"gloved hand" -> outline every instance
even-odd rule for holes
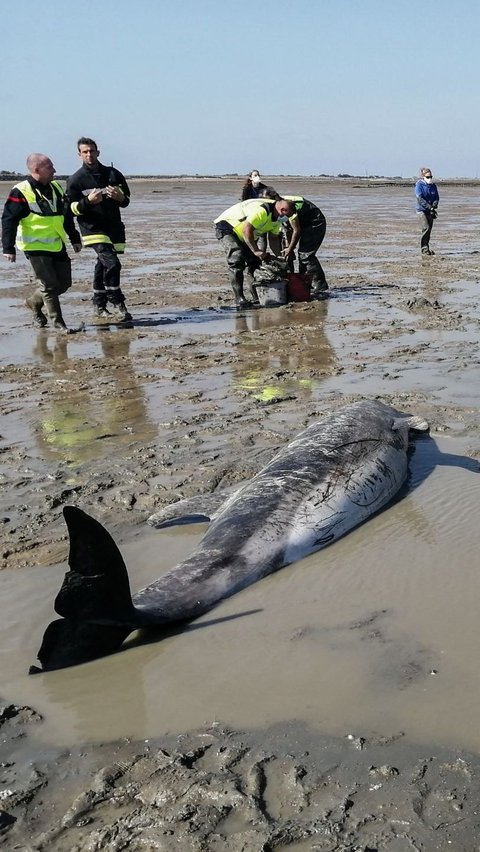
[[[430,216],[431,215],[433,219],[436,219],[438,215],[437,210],[434,208],[432,208],[430,212]]]

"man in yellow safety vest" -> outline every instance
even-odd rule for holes
[[[270,247],[275,255],[279,255],[281,250],[280,236],[282,223],[288,222],[289,217],[295,214],[294,204],[279,197],[278,200],[264,199],[241,201],[226,210],[214,220],[216,237],[220,240],[225,252],[227,263],[231,276],[231,283],[237,307],[244,308],[251,304],[244,294],[244,271],[246,267],[251,276],[267,256],[267,251],[257,241],[259,237],[268,234]]]
[[[41,328],[47,325],[49,319],[58,331],[68,332],[61,310],[59,296],[72,286],[71,262],[66,250],[67,234],[75,252],[81,251],[81,238],[74,225],[74,219],[66,204],[64,190],[54,178],[55,168],[50,158],[44,154],[34,153],[27,158],[28,177],[14,186],[7,197],[2,217],[2,237],[3,255],[8,262],[16,263],[16,248],[23,250],[31,265],[38,283],[32,295],[26,299],[26,304],[32,311],[34,325]],[[43,313],[43,308],[47,311],[48,317]]]

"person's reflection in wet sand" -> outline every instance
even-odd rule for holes
[[[36,431],[43,455],[48,450],[47,456],[72,464],[79,464],[117,450],[122,454],[131,442],[133,433],[145,443],[156,438],[157,428],[149,419],[145,396],[130,357],[130,336],[122,331],[115,332],[99,329],[97,335],[104,358],[69,360],[69,348],[72,338],[58,336],[50,349],[48,336],[38,335],[33,353],[52,369],[52,389],[42,399],[39,409],[40,418]]]
[[[37,335],[32,351],[35,356],[46,364],[50,364],[56,372],[61,372],[66,366],[68,359],[68,343],[71,338],[61,335],[56,335],[53,341],[44,332]],[[52,348],[49,348],[49,340],[53,343]]]
[[[235,387],[252,393],[255,398],[264,401],[288,395],[311,395],[319,382],[334,372],[336,362],[335,353],[325,332],[324,323],[327,313],[327,302],[316,305],[314,310],[293,306],[286,308],[259,309],[237,317],[235,326],[238,338],[237,360],[233,367],[233,379]]]
[[[157,435],[157,427],[150,420],[143,387],[139,381],[130,354],[131,337],[124,329],[114,332],[106,332],[99,329],[98,333],[105,363],[111,363],[114,369],[111,373],[112,384],[108,392],[108,404],[104,421],[107,434],[115,435],[135,432],[137,439],[141,436],[142,443],[154,440]]]

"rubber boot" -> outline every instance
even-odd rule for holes
[[[113,305],[112,306],[116,316],[121,322],[131,322],[133,318],[131,314],[128,311],[126,307],[125,302],[121,302]]]
[[[66,324],[63,318],[58,295],[50,293],[51,294],[44,294],[43,297],[44,304],[50,319],[52,322],[54,328],[59,331],[68,332]]]
[[[315,300],[321,300],[326,297],[328,290],[328,285],[326,281],[318,280],[312,280],[311,289],[311,298]]]
[[[106,306],[98,305],[94,305],[94,317],[102,319],[111,319],[112,315],[108,310]]]
[[[248,307],[252,304],[245,298],[243,288],[243,270],[236,270],[232,272],[231,283],[234,294],[237,307],[242,308]]]
[[[39,328],[44,328],[47,324],[47,318],[42,310],[44,303],[43,296],[39,290],[35,290],[33,294],[25,300],[25,304],[33,313],[33,324]]]
[[[243,295],[245,300],[250,301],[254,304],[258,304],[258,298],[257,291],[255,285],[255,281],[252,270],[247,269],[245,273],[243,289]]]

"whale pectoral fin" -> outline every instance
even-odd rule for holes
[[[162,520],[164,521],[156,520],[153,524],[150,518],[148,519],[148,523],[150,523],[157,529],[164,529],[172,526],[193,524],[198,523],[208,523],[212,520],[209,516],[201,514],[188,514],[173,518]]]
[[[107,620],[120,623],[131,620],[134,611],[127,572],[122,556],[111,536],[100,523],[76,507],[68,506],[63,509],[70,539],[69,565],[71,570],[66,573],[63,584],[55,601],[55,609],[58,614],[66,618],[89,620]]]
[[[409,415],[401,417],[395,419],[392,424],[392,429],[395,430],[403,428],[407,425],[409,430],[424,432],[429,431],[429,424],[424,418],[414,415]]]
[[[44,634],[42,644],[37,656],[43,671],[48,671],[79,664],[104,656],[118,649],[131,631],[127,628],[102,625],[84,621],[76,621],[72,619],[59,619],[50,623]],[[39,670],[35,667],[31,667],[30,673],[35,673]]]
[[[183,499],[168,505],[150,516],[147,520],[148,524],[158,529],[183,524],[208,522],[212,520],[228,499],[238,492],[239,487],[235,485],[234,489],[230,488],[224,489],[211,493]]]

